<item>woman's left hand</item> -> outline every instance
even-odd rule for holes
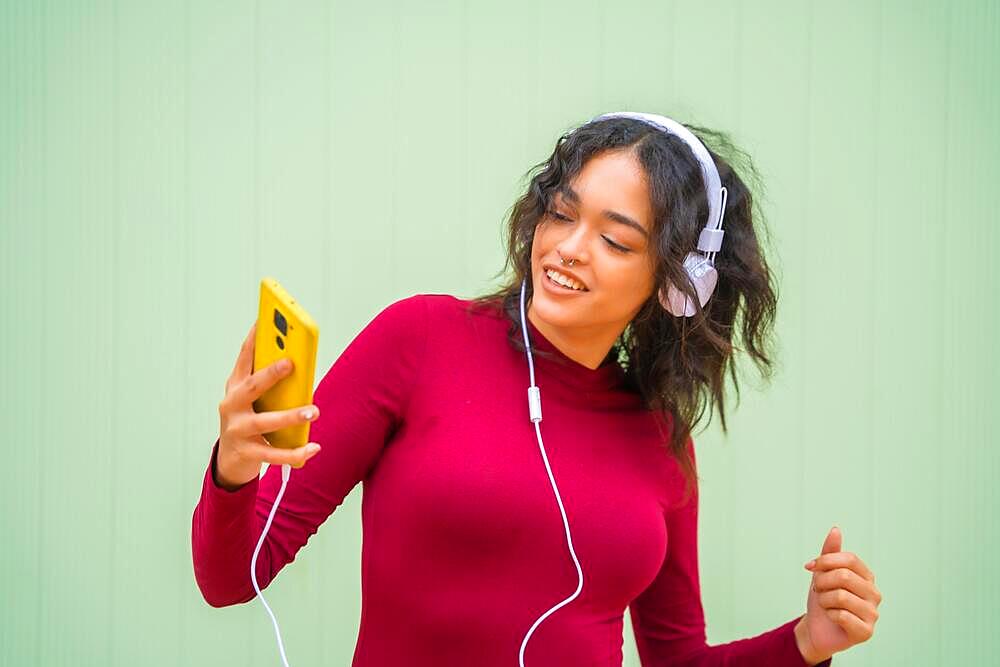
[[[835,525],[826,537],[819,557],[805,564],[805,568],[814,572],[807,600],[807,611],[796,627],[796,637],[800,650],[807,661],[813,664],[823,661],[834,654],[871,638],[878,615],[877,608],[883,598],[875,583],[875,575],[855,553],[841,551],[842,533]]]

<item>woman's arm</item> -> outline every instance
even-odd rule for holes
[[[795,630],[801,615],[757,636],[711,646],[706,643],[704,614],[701,599],[698,560],[697,531],[699,493],[697,487],[688,503],[667,512],[668,549],[664,562],[656,578],[629,606],[632,623],[641,664],[645,666],[666,665],[681,667],[758,667],[765,664],[771,667],[806,667],[813,664],[805,659],[799,647]],[[694,454],[693,441],[689,439],[688,448],[693,460]],[[833,662],[829,659],[819,664],[825,667]]]
[[[257,581],[263,590],[358,483],[376,464],[387,441],[403,419],[423,361],[427,332],[427,309],[424,295],[415,295],[388,305],[358,334],[324,376],[314,391],[313,401],[321,415],[310,426],[310,440],[323,446],[302,468],[293,471],[257,560]],[[249,570],[253,552],[281,484],[280,466],[270,466],[263,476],[231,491],[218,485],[215,476],[217,440],[203,480],[200,498],[192,517],[192,553],[195,577],[204,599],[214,607],[243,603],[255,598]]]

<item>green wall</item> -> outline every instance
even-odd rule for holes
[[[0,356],[3,421],[9,426],[0,495],[0,665],[279,665],[271,623],[259,603],[213,610],[201,598],[190,566],[190,518],[218,426],[217,401],[255,311],[259,277],[276,275],[316,317],[322,332],[318,372],[324,372],[367,320],[393,300],[420,292],[481,293],[502,264],[501,224],[530,166],[547,156],[560,133],[605,110],[640,109],[728,131],[759,165],[780,285],[777,375],[770,388],[747,376],[742,402],[724,439],[716,422],[697,438],[702,485],[701,571],[710,644],[751,636],[803,613],[810,574],[802,568],[834,524],[875,573],[884,598],[874,638],[836,657],[840,665],[986,665],[997,652],[1000,537],[996,399],[998,306],[996,184],[1000,171],[1000,8],[990,0],[947,2],[503,2],[284,3],[280,2],[0,2]],[[352,654],[359,616],[360,484],[269,590],[293,665],[347,665]],[[630,626],[626,625],[626,666],[638,665]]]

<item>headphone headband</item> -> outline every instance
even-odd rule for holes
[[[718,251],[721,247],[724,232],[722,226],[727,191],[721,185],[721,180],[715,163],[704,144],[689,130],[681,123],[661,115],[639,112],[622,111],[606,113],[593,118],[590,122],[617,117],[624,117],[642,121],[683,140],[691,149],[701,166],[701,171],[709,205],[709,213],[704,228],[699,236],[698,249],[706,253]]]

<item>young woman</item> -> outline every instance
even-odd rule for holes
[[[300,465],[277,508],[254,572],[265,587],[361,480],[363,484],[362,610],[354,666],[621,666],[624,611],[628,607],[642,664],[802,667],[830,663],[833,654],[871,637],[881,597],[871,572],[855,554],[840,551],[840,533],[832,530],[815,562],[806,613],[752,638],[711,646],[706,643],[697,556],[698,489],[692,429],[708,406],[717,406],[725,431],[724,378],[727,369],[736,385],[734,333],[763,374],[770,372],[767,346],[777,301],[758,236],[750,191],[732,167],[684,127],[660,116],[623,113],[601,116],[562,136],[510,213],[506,285],[493,294],[467,300],[444,294],[417,294],[388,305],[356,337],[318,383],[310,410],[254,413],[252,402],[288,372],[276,364],[252,373],[252,327],[219,404],[221,425],[192,522],[195,578],[207,602],[217,607],[250,601],[255,595],[248,573],[253,552],[281,485],[279,464]],[[309,419],[313,443],[293,451],[271,448],[261,434]],[[275,464],[258,477],[262,461]]]

